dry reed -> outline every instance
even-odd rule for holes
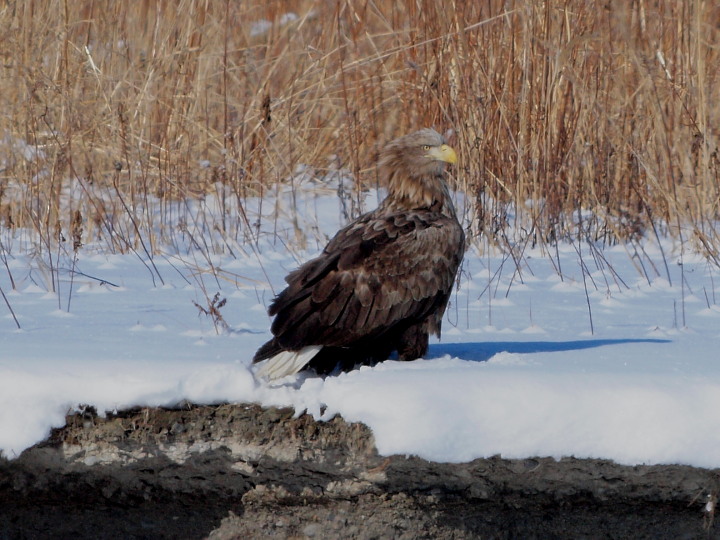
[[[472,227],[502,245],[508,224],[528,242],[544,244],[563,237],[612,243],[646,234],[670,234],[692,242],[717,262],[720,245],[717,228],[720,164],[717,129],[720,124],[720,7],[716,2],[661,0],[560,1],[494,0],[480,2],[416,0],[165,1],[27,0],[0,6],[0,24],[4,30],[0,90],[0,223],[7,229],[22,227],[37,231],[46,250],[82,215],[85,244],[99,240],[115,250],[153,253],[160,246],[174,243],[179,224],[192,223],[241,239],[252,238],[252,225],[243,211],[243,202],[281,182],[290,182],[299,165],[311,165],[320,177],[326,169],[347,169],[358,180],[357,189],[376,183],[374,160],[379,144],[423,125],[454,131],[453,143],[462,159],[455,180],[473,202]],[[223,213],[199,218],[180,202],[220,193]]]

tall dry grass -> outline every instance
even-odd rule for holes
[[[83,220],[85,240],[101,240],[116,250],[141,249],[149,253],[171,239],[179,223],[196,218],[176,203],[220,191],[227,211],[206,227],[240,236],[253,226],[242,213],[243,201],[292,178],[297,166],[308,163],[320,174],[326,169],[348,169],[364,186],[375,184],[374,158],[380,145],[397,135],[426,125],[452,131],[461,160],[455,179],[474,203],[473,228],[498,241],[509,224],[532,242],[546,243],[562,236],[611,242],[647,234],[672,234],[694,242],[717,261],[720,242],[718,235],[720,89],[720,5],[702,0],[563,1],[491,0],[481,2],[416,0],[198,0],[115,2],[92,0],[25,0],[0,6],[0,27],[4,28],[0,90],[0,222],[4,228],[28,227],[49,244],[60,235],[69,236],[77,210]]]

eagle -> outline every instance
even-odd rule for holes
[[[464,253],[465,237],[444,179],[445,165],[457,163],[457,154],[437,131],[425,128],[393,140],[380,152],[378,165],[381,181],[387,188],[387,196],[376,209],[361,216],[337,232],[319,256],[303,264],[286,276],[287,287],[275,297],[267,312],[275,318],[270,326],[273,337],[256,352],[252,363],[262,363],[255,375],[266,380],[275,380],[305,369],[324,375],[386,360],[395,352],[404,362],[420,358],[427,352],[430,333],[440,337],[442,319]]]

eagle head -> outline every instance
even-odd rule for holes
[[[443,136],[431,128],[425,128],[398,138],[388,144],[380,155],[380,166],[393,175],[392,173],[407,177],[439,176],[443,172],[445,163],[455,164],[457,160],[457,156],[455,152],[447,143]]]
[[[381,153],[379,163],[381,174],[387,184],[390,202],[408,208],[430,207],[437,203],[444,207],[448,198],[447,189],[443,180],[443,172],[446,163],[455,164],[458,156],[442,136],[433,129],[425,128],[394,140],[387,145]]]

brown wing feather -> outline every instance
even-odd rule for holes
[[[282,348],[295,349],[308,345],[349,346],[361,339],[382,335],[399,322],[409,319],[419,323],[438,309],[436,333],[462,256],[463,232],[456,220],[430,210],[418,210],[407,213],[384,215],[376,210],[338,232],[319,257],[306,263],[287,277],[288,286],[275,300],[268,311],[276,317],[271,327],[276,341]]]

